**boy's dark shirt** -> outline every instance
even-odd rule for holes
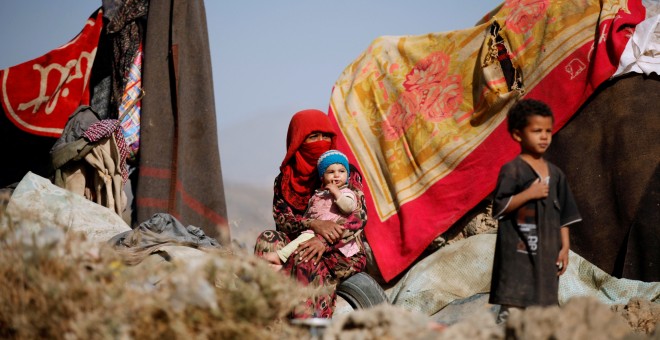
[[[511,196],[523,191],[541,177],[520,156],[501,167],[493,202],[493,214],[499,221],[498,233],[494,258],[490,297],[490,303],[524,307],[532,305],[558,305],[558,281],[556,261],[561,247],[561,227],[581,220],[575,201],[562,171],[547,161],[550,178],[549,196],[544,199],[530,200],[517,209],[505,215],[499,217],[509,204]],[[538,237],[535,248],[534,237]]]

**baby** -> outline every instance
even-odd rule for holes
[[[344,218],[351,214],[357,207],[357,199],[355,193],[347,186],[349,174],[349,166],[347,157],[342,153],[336,150],[329,150],[320,157],[317,164],[317,169],[322,182],[322,187],[316,190],[315,194],[311,197],[305,214],[306,218],[337,222],[340,218]],[[306,230],[278,251],[264,253],[262,257],[268,261],[277,269],[281,268],[283,263],[286,263],[291,254],[295,251],[300,244],[314,237],[314,231]],[[355,254],[360,250],[355,240],[351,240],[339,249],[347,258]]]

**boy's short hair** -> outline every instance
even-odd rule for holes
[[[522,131],[528,123],[528,117],[535,115],[546,117],[551,117],[554,123],[554,119],[552,111],[548,105],[541,101],[530,99],[522,99],[513,105],[507,114],[508,128],[509,133],[513,133],[514,130]]]

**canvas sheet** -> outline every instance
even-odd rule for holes
[[[54,185],[47,179],[29,172],[23,178],[14,191],[7,207],[7,213],[15,220],[20,221],[21,227],[30,232],[36,232],[45,227],[63,227],[67,231],[84,233],[88,240],[96,242],[106,242],[117,234],[131,230],[129,226],[112,210],[88,200],[80,195]]]
[[[636,25],[645,19],[645,8],[640,0],[620,1],[580,1],[508,0],[484,18],[477,26],[463,30],[415,36],[385,36],[375,39],[361,55],[345,69],[333,88],[329,113],[340,134],[337,144],[361,170],[365,179],[369,220],[365,232],[383,277],[389,281],[404,271],[421,253],[427,245],[491,192],[494,188],[499,167],[514,157],[520,151],[506,131],[506,111],[516,98],[525,97],[546,101],[555,113],[555,130],[561,128],[592,92],[616,70],[620,56]]]

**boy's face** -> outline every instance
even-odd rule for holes
[[[329,184],[334,184],[338,187],[344,185],[347,181],[347,172],[345,167],[341,164],[335,163],[328,166],[323,176],[323,184],[327,186]]]
[[[541,116],[537,115],[528,116],[528,124],[524,127],[522,131],[518,130],[513,130],[513,138],[521,144],[522,153],[529,154],[535,156],[542,156],[547,150],[551,143],[552,137],[552,117]]]

